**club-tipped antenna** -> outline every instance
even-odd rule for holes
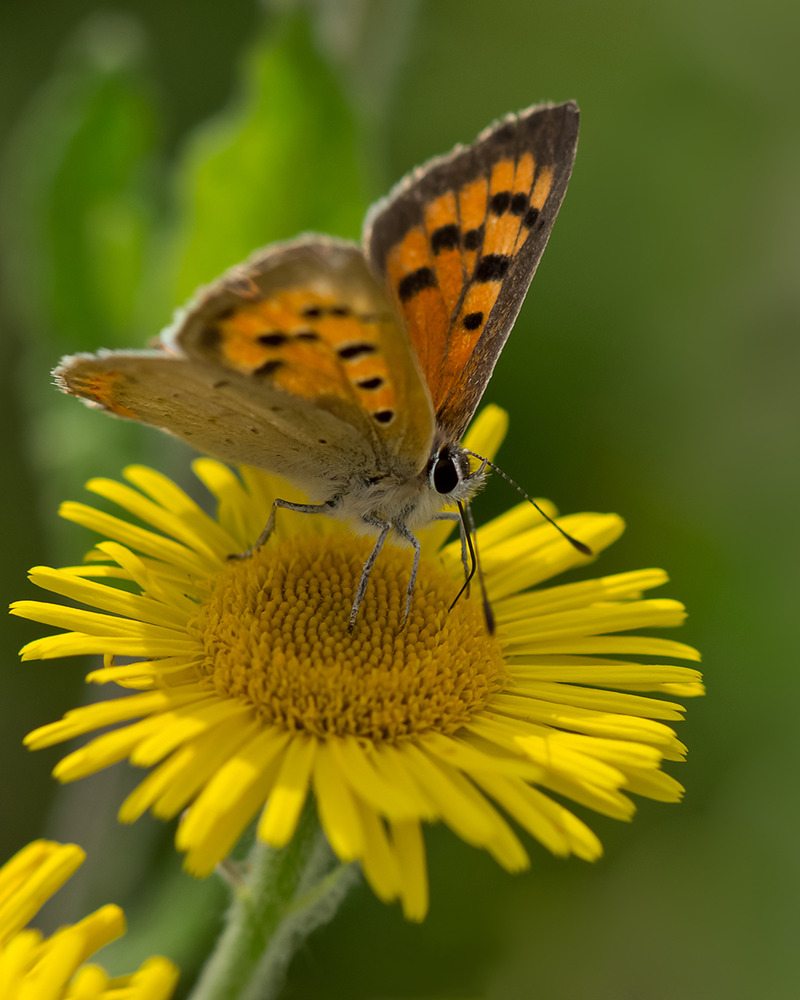
[[[457,500],[459,513],[469,556],[470,568],[466,576],[464,583],[452,603],[449,610],[451,611],[461,597],[467,590],[473,577],[477,571],[482,598],[483,609],[488,633],[493,636],[495,628],[494,618],[489,601],[477,548],[477,539],[474,522],[470,507]]]
[[[578,551],[587,556],[594,555],[591,548],[568,533],[535,502],[509,475],[488,459],[471,451],[467,450],[467,454],[485,463],[500,475],[516,489],[542,516],[548,522]]]

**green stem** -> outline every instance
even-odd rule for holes
[[[277,850],[255,843],[245,864],[247,876],[237,887],[225,928],[191,995],[190,1000],[275,1000],[282,988],[287,968],[296,949],[312,931],[331,919],[355,880],[357,868],[336,862],[322,834],[313,807],[309,804],[305,810],[291,843],[283,850]]]

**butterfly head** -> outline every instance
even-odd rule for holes
[[[433,492],[446,501],[453,503],[467,500],[482,486],[485,479],[486,462],[482,462],[476,470],[471,469],[469,453],[457,445],[445,444],[434,450],[429,460],[427,470],[428,482]]]

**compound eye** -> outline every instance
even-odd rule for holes
[[[432,480],[434,488],[439,494],[448,494],[454,490],[459,483],[460,479],[457,467],[451,455],[445,452],[438,457],[434,465],[432,472]]]

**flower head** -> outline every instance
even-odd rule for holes
[[[129,485],[94,479],[87,486],[140,520],[145,527],[80,504],[64,504],[62,514],[105,535],[85,567],[32,570],[34,583],[98,611],[34,602],[16,603],[14,612],[68,630],[25,646],[23,659],[102,652],[107,662],[87,680],[118,683],[129,696],[80,708],[28,735],[28,745],[41,748],[115,723],[119,726],[61,760],[55,776],[69,782],[125,758],[152,771],[123,803],[119,818],[130,822],[148,809],[163,819],[183,813],[176,837],[190,871],[203,876],[225,857],[255,815],[259,839],[278,848],[290,841],[311,788],[322,826],[338,858],[358,861],[378,897],[401,900],[407,917],[421,920],[428,906],[422,822],[444,821],[463,840],[487,850],[510,872],[528,866],[527,852],[500,808],[553,853],[596,859],[602,846],[589,828],[549,792],[622,820],[634,813],[630,792],[670,802],[679,799],[682,787],[659,766],[685,752],[668,723],[681,717],[680,705],[642,693],[691,696],[702,692],[698,671],[663,660],[700,658],[688,645],[638,634],[638,629],[679,625],[685,612],[675,600],[643,599],[642,593],[667,581],[662,570],[642,570],[542,589],[541,582],[588,561],[525,503],[477,531],[485,583],[498,628],[488,635],[481,604],[474,594],[450,606],[464,578],[460,542],[444,544],[449,525],[438,524],[424,533],[423,560],[408,621],[402,626],[410,559],[408,549],[386,547],[375,565],[355,629],[347,632],[351,601],[370,544],[333,520],[282,512],[276,536],[247,560],[227,560],[257,539],[275,497],[292,498],[285,485],[257,470],[242,468],[241,479],[218,462],[201,458],[193,470],[219,502],[213,519],[171,481],[142,466],[124,470]],[[559,518],[559,524],[598,552],[617,539],[624,526],[616,515],[583,514]],[[504,414],[490,407],[468,435],[467,447],[492,455],[504,431]]]
[[[82,864],[85,854],[80,847],[39,840],[23,848],[0,869],[0,995],[6,1000],[110,1000],[124,997],[128,1000],[169,1000],[177,981],[177,968],[164,957],[151,957],[132,975],[111,979],[100,966],[82,964],[106,944],[125,933],[125,918],[119,907],[107,904],[76,924],[62,927],[49,938],[25,926],[46,902]]]

